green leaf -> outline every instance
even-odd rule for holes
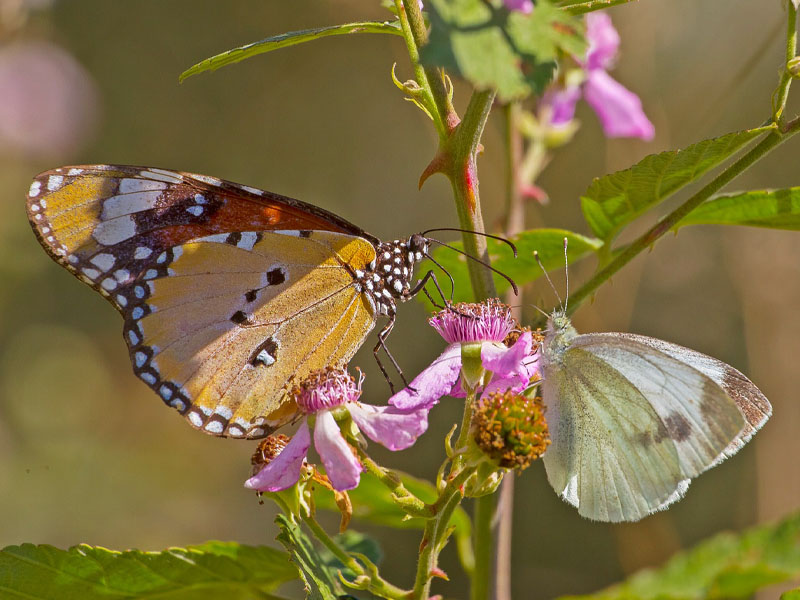
[[[184,548],[171,548],[162,552],[143,552],[136,550],[122,552],[81,544],[64,551],[49,545],[24,544],[20,546],[9,546],[0,551],[0,597],[9,598],[79,600],[137,598],[156,595],[183,600],[195,598],[220,597],[235,599],[260,599],[277,598],[268,593],[283,583],[297,578],[298,574],[285,552],[265,546],[246,546],[233,543],[212,541],[201,545]]]
[[[572,600],[671,600],[732,599],[749,597],[761,588],[800,576],[800,514],[796,514],[779,523],[755,528],[741,534],[724,533],[703,542],[693,549],[676,555],[663,568],[640,571],[623,583],[590,595],[568,597]]]
[[[224,66],[230,65],[259,54],[330,36],[358,33],[383,33],[403,35],[398,22],[377,22],[360,22],[289,32],[271,37],[230,50],[206,59],[184,71],[179,77],[180,83],[189,77],[207,71],[214,71]]]
[[[743,225],[788,230],[800,230],[800,186],[786,189],[753,191],[715,196],[702,204],[679,223],[678,227],[701,224]]]
[[[542,262],[547,270],[564,267],[564,238],[568,239],[568,259],[571,263],[600,248],[603,243],[599,240],[583,236],[574,232],[561,229],[536,229],[523,232],[510,239],[517,246],[518,256],[515,260],[511,250],[506,244],[492,239],[487,239],[487,247],[492,266],[513,279],[520,286],[538,279],[542,274],[542,270],[536,262],[533,253],[537,251]],[[474,301],[466,262],[468,258],[442,247],[433,251],[433,256],[453,277],[456,283],[456,291],[454,297],[456,301]],[[445,295],[449,295],[449,282],[433,264],[427,262],[420,269],[421,273],[433,267]],[[495,275],[495,284],[500,295],[510,287],[507,281],[499,276]],[[460,241],[450,244],[460,249],[464,249]],[[438,302],[437,292],[431,292]],[[418,298],[423,299],[422,293]]]
[[[313,544],[296,523],[292,521],[283,514],[279,514],[275,519],[282,532],[276,537],[284,546],[291,556],[294,563],[300,571],[301,576],[306,585],[309,600],[336,600],[341,587],[334,581],[333,576],[316,550]]]
[[[562,0],[558,3],[558,7],[574,15],[579,15],[627,3],[634,0]]]
[[[719,165],[753,140],[774,128],[770,126],[732,133],[721,137],[702,141],[681,150],[668,151],[646,157],[631,168],[595,179],[581,200],[584,216],[595,235],[605,241],[611,241],[622,227],[649,209]]]
[[[393,501],[390,490],[376,478],[368,473],[363,473],[358,488],[348,491],[353,507],[353,519],[400,529],[423,529],[426,521],[421,518],[406,518],[406,513]],[[464,508],[458,507],[453,514],[450,524],[455,526],[454,534],[460,558],[465,567],[469,569],[472,563],[471,550],[471,521]],[[405,487],[415,496],[428,503],[435,501],[437,494],[434,486],[429,482],[404,473],[395,471],[400,477]],[[323,490],[315,496],[317,507],[339,512],[330,492]]]
[[[552,77],[556,59],[561,51],[580,56],[586,48],[581,34],[582,22],[544,0],[539,0],[534,11],[529,15],[495,6],[482,0],[430,0],[425,4],[432,24],[428,42],[421,50],[421,60],[426,64],[445,68],[449,72],[462,76],[480,89],[495,88],[501,100],[512,100],[541,92]]]

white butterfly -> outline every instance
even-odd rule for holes
[[[551,315],[543,344],[543,398],[552,442],[543,458],[549,481],[563,499],[576,507],[582,516],[599,521],[636,521],[681,499],[692,479],[738,451],[770,417],[772,407],[758,388],[741,373],[725,363],[692,350],[657,339],[625,333],[598,333],[579,335],[562,310]]]

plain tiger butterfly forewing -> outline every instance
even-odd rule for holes
[[[392,300],[364,293],[365,274],[374,266],[380,242],[359,228],[323,209],[275,194],[205,176],[148,168],[100,165],[59,168],[37,176],[28,195],[28,216],[41,243],[58,262],[109,299],[125,318],[124,331],[135,373],[194,426],[210,434],[258,438],[291,419],[297,410],[285,396],[290,382],[330,363],[349,360],[374,325],[376,314],[395,310]]]

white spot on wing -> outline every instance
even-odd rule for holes
[[[101,271],[106,272],[112,268],[115,262],[116,258],[114,255],[107,253],[101,253],[91,258],[90,262],[99,268]]]
[[[70,168],[67,174],[69,176],[75,176],[79,175],[83,173],[83,169],[77,168]]]
[[[248,250],[252,250],[257,240],[257,232],[242,232],[240,241],[237,243],[237,247]]]
[[[157,380],[155,376],[148,372],[143,373],[139,374],[140,379],[141,379],[151,385],[155,384]]]
[[[183,181],[182,175],[171,171],[154,168],[150,169],[144,170],[140,173],[145,177],[168,183],[179,183]]]
[[[35,197],[39,195],[41,188],[41,181],[34,181],[31,185],[29,189],[29,197]],[[31,210],[39,210],[38,206],[33,205]],[[33,207],[36,206],[36,208]]]
[[[199,413],[193,411],[189,413],[189,421],[195,426],[200,428],[203,424],[203,419]]]
[[[47,187],[49,191],[54,191],[61,187],[63,183],[63,176],[57,175],[51,175],[48,179]]]
[[[123,195],[112,196],[103,202],[102,219],[109,220],[120,216],[149,210],[154,208],[161,194],[161,191],[145,191],[141,192],[134,192]]]
[[[83,268],[82,270],[83,274],[93,280],[100,276],[101,272],[95,269],[91,268]]]
[[[118,282],[111,278],[106,278],[101,282],[101,286],[105,289],[110,291],[116,288],[118,284],[116,283]]]
[[[186,208],[186,211],[194,216],[198,216],[199,217],[204,212],[204,208],[201,206],[194,205],[196,206],[191,206]]]
[[[223,430],[223,424],[218,421],[210,421],[205,427],[204,429],[212,433],[221,433]]]
[[[158,191],[166,189],[166,184],[160,181],[154,181],[145,179],[127,178],[121,181],[118,192],[120,194],[125,194],[146,191]]]
[[[193,175],[193,178],[197,180],[208,184],[214,186],[218,187],[222,185],[222,181],[218,178],[212,176],[202,175]]]
[[[147,258],[152,254],[152,249],[145,246],[137,247],[134,253],[134,259],[141,260]]]
[[[100,222],[95,229],[92,235],[99,243],[109,246],[114,245],[132,237],[136,234],[136,223],[130,215],[128,215]]]

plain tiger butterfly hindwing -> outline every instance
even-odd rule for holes
[[[260,438],[296,417],[297,407],[286,397],[289,387],[313,370],[351,358],[382,315],[394,321],[396,300],[406,300],[414,293],[409,283],[415,265],[427,251],[427,242],[420,236],[383,243],[337,215],[300,201],[212,177],[153,168],[107,165],[62,167],[38,175],[30,188],[27,205],[29,219],[40,243],[56,261],[107,298],[124,317],[124,332],[135,374],[198,429],[210,434],[243,438]]]

